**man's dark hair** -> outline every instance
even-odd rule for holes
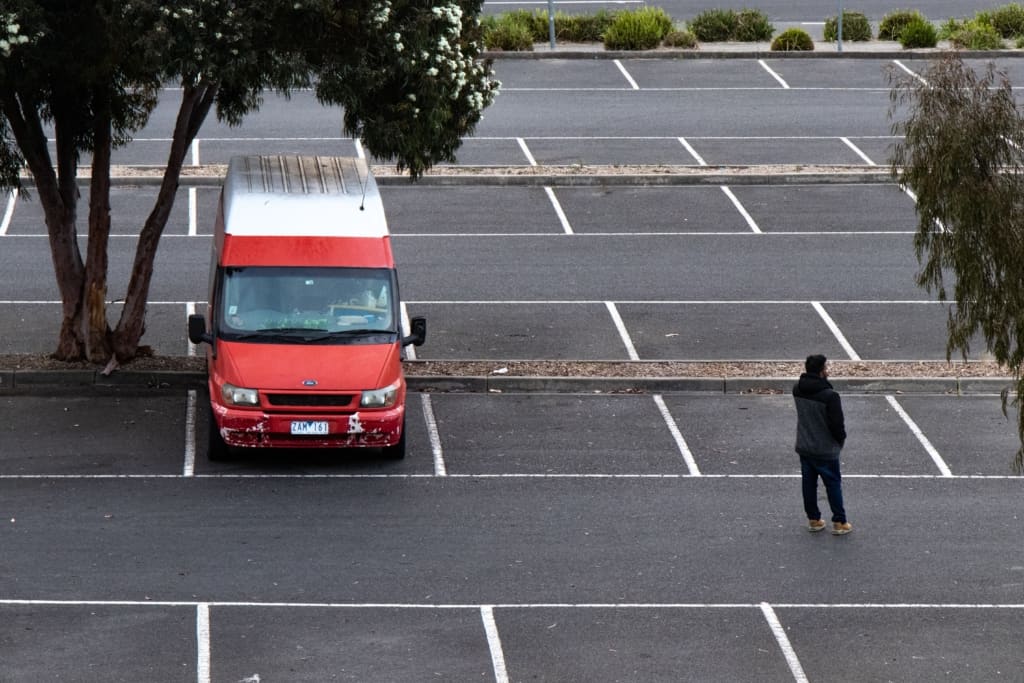
[[[820,374],[824,368],[827,360],[826,356],[819,354],[814,354],[808,356],[805,362],[805,371],[812,374]]]

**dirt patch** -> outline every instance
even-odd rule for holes
[[[503,166],[437,165],[428,170],[422,177],[472,177],[573,176],[667,175],[687,176],[752,175],[794,176],[813,175],[875,175],[888,170],[884,168],[841,164],[775,164],[696,166],[664,164],[640,164],[604,165],[569,164],[565,165]],[[123,179],[160,179],[165,169],[159,166],[114,166],[111,170],[111,177]],[[227,164],[207,164],[198,166],[183,166],[180,174],[182,178],[199,178],[222,179],[227,170]],[[408,172],[399,172],[394,165],[371,165],[373,176],[381,178],[408,176]],[[79,167],[78,178],[89,179],[91,172],[90,167]]]
[[[716,362],[688,361],[553,361],[549,360],[485,361],[426,361],[405,361],[405,373],[415,376],[479,376],[500,375],[534,377],[736,377],[797,377],[803,370],[802,362],[781,361],[777,362],[742,361]],[[916,362],[858,361],[830,360],[831,376],[856,378],[973,377],[1010,377],[1011,373],[1004,367],[990,361],[955,362],[929,361]],[[56,360],[45,354],[0,354],[0,371],[57,370],[83,369],[101,371],[104,366],[84,362],[68,363]],[[159,371],[206,372],[205,357],[167,356],[139,357],[114,371]]]

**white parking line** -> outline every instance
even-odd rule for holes
[[[879,230],[839,230],[817,231],[795,231],[773,230],[768,233],[749,231],[660,231],[592,232],[571,233],[578,238],[641,237],[685,236],[696,237],[726,237],[762,235],[767,239],[772,237],[817,236],[833,237],[838,236],[897,236],[914,234],[915,231]],[[462,232],[458,233],[425,233],[391,234],[392,238],[398,239],[407,238],[416,239],[437,238],[562,238],[566,233],[541,233],[533,232],[511,233],[497,233],[491,232],[483,233]],[[117,236],[110,237],[132,237],[131,235]],[[165,237],[174,237],[172,234]]]
[[[345,137],[284,137],[262,136],[260,137],[213,137],[203,138],[204,142],[244,143],[249,142],[351,142],[360,148],[358,141]],[[561,135],[530,135],[523,139],[552,141],[635,140],[646,140],[653,141],[678,139],[677,135],[630,135],[623,136],[605,135],[583,136]],[[833,140],[838,136],[834,135],[791,135],[717,136],[713,135],[689,136],[690,139],[711,140]],[[472,136],[473,142],[519,140],[514,136]],[[860,139],[894,140],[903,136],[883,135],[857,135],[850,136]],[[135,138],[132,142],[166,143],[171,142],[172,138]],[[754,89],[775,91],[779,88],[752,88]],[[872,88],[871,90],[889,90],[886,88]],[[129,167],[139,165],[125,164]],[[802,88],[790,88],[797,91]],[[622,90],[620,87],[612,90]]]
[[[188,318],[196,312],[196,302],[190,302],[185,303],[185,322],[187,326]],[[187,345],[186,350],[186,355],[193,358],[197,352],[197,347],[186,335],[186,341]],[[154,304],[156,302],[150,302],[150,304]]]
[[[197,669],[197,683],[209,683],[211,679],[210,634],[209,603],[196,603],[196,610]]]
[[[675,473],[510,473],[490,474],[446,473],[442,476],[452,480],[494,479],[563,480],[597,479],[602,480],[669,480],[706,479],[769,480],[798,479],[802,476],[798,473],[778,474],[726,474],[702,473],[698,475]],[[276,479],[281,480],[372,480],[389,479],[410,480],[439,478],[438,474],[346,474],[342,473],[294,474],[236,473],[194,474],[193,479],[230,480]],[[94,480],[174,480],[187,479],[181,474],[0,474],[0,480],[63,481]],[[1022,475],[959,475],[913,474],[843,474],[845,479],[884,480],[941,480],[964,481],[969,480],[1024,481]]]
[[[490,653],[494,675],[496,683],[508,683],[508,677],[502,645],[493,612],[494,608],[492,605],[482,605],[480,610]]]
[[[680,299],[676,300],[662,299],[652,300],[633,299],[629,300],[615,300],[615,304],[666,305],[808,305],[816,303],[812,300],[794,299]],[[568,300],[564,299],[546,300],[540,299],[518,300],[463,300],[440,299],[436,300],[403,300],[402,305],[521,305],[547,304],[564,305],[585,305],[604,304],[605,300],[574,299]],[[818,300],[818,303],[826,305],[912,305],[931,306],[944,305],[948,303],[934,299],[900,300],[855,299]],[[59,300],[0,300],[0,305],[62,305]],[[185,306],[194,311],[196,306],[205,305],[206,302],[170,301],[153,300],[148,302],[148,306]],[[408,318],[407,311],[403,311],[403,329],[408,330]]]
[[[406,300],[405,301],[400,302],[400,311],[402,330],[406,333],[411,330],[409,317]],[[405,357],[409,360],[417,360],[415,345],[404,346]]]
[[[523,152],[530,166],[537,166],[538,164],[536,160],[532,154],[524,138],[519,137],[515,138],[519,146]]]
[[[434,475],[441,477],[447,476],[447,472],[440,437],[432,404],[432,400],[429,393],[421,393],[421,400],[423,413],[427,428],[429,441],[431,445],[434,467]]]
[[[820,301],[813,301],[811,304],[848,355],[849,360],[857,361],[862,360],[845,337],[835,322],[825,310]]]
[[[546,185],[544,189],[551,203],[562,226],[564,234],[575,234],[557,198],[552,187]]]
[[[199,190],[195,187],[188,187],[188,237],[194,238],[199,231]]]
[[[630,336],[620,315],[614,303],[609,301],[604,301],[605,305],[620,336],[626,348],[630,360],[640,360],[639,356],[634,346]]]
[[[197,403],[197,394],[196,390],[189,390],[187,393],[187,398],[185,428],[185,451],[183,471],[183,477],[192,477],[194,473],[196,450],[196,425]]]
[[[900,60],[894,59],[894,64],[905,72],[918,80],[925,85],[928,85],[928,81],[921,76],[916,72],[904,65]]]
[[[197,188],[192,187],[188,189],[188,236],[193,237],[197,235],[197,222],[198,218],[197,199]]]
[[[689,236],[696,237],[721,237],[748,236],[754,234],[762,234],[766,237],[817,236],[833,237],[838,236],[897,236],[915,234],[914,230],[841,230],[819,231],[795,231],[773,230],[768,233],[761,233],[729,231],[646,231],[571,233],[575,236],[584,238]],[[468,232],[440,233],[392,233],[391,238],[396,239],[477,238],[562,238],[566,233],[509,232],[505,233],[488,232],[484,233]],[[182,239],[208,239],[213,235],[199,234],[193,237],[183,234],[166,234],[161,237],[165,240]],[[17,234],[3,236],[9,239],[22,238],[47,239],[47,234]],[[111,234],[110,238],[138,240],[138,234]]]
[[[621,5],[644,4],[646,0],[558,0],[558,4],[563,5]],[[548,0],[488,0],[488,5],[499,6],[512,5],[510,6],[539,5],[546,6],[549,4]]]
[[[750,214],[748,213],[739,200],[727,186],[720,186],[721,189],[734,205],[746,222],[754,234],[764,234],[762,232]]]
[[[633,90],[638,90],[640,89],[636,81],[632,77],[623,65],[619,59],[615,59],[614,63],[630,85]]]
[[[701,476],[698,466],[687,444],[678,427],[676,422],[660,394],[654,394],[653,399],[659,410],[678,448],[686,463],[690,476]]]
[[[0,235],[6,235],[10,225],[18,198],[18,190],[14,189],[8,193],[8,200],[2,220],[0,223]]]
[[[353,141],[357,157],[357,158],[365,160],[366,156],[365,151],[360,139],[356,138]]]
[[[918,198],[916,194],[908,187],[904,187],[900,189],[917,204]],[[947,232],[944,223],[940,220],[936,219],[935,222],[935,226],[940,233]]]
[[[790,86],[788,84],[779,74],[769,67],[763,59],[759,59],[758,62],[781,86],[784,89],[790,89]]]
[[[673,603],[640,602],[580,603],[562,602],[540,603],[496,603],[489,605],[469,603],[375,603],[248,601],[131,600],[11,599],[0,598],[0,606],[125,607],[173,607],[194,608],[201,604],[211,608],[253,608],[342,609],[363,610],[372,609],[445,610],[479,610],[483,608],[536,610],[551,609],[708,609],[725,610],[762,609],[763,603],[721,603],[705,602]],[[772,609],[829,609],[942,610],[978,610],[1009,611],[1024,610],[1024,602],[1016,603],[771,603]]]
[[[774,636],[797,683],[807,683],[808,681],[793,647],[773,608],[769,603],[764,602],[760,604],[760,608],[771,629]]]
[[[646,86],[638,91],[645,93],[714,92],[777,92],[780,88],[776,86]],[[536,92],[549,93],[581,92],[588,93],[623,92],[633,92],[633,88],[623,87],[543,87],[520,86],[518,87],[502,87],[501,93],[532,93]],[[886,93],[889,89],[885,87],[831,86],[789,86],[790,92],[800,92],[879,93]]]
[[[922,431],[892,395],[886,395],[886,400],[890,405],[903,420],[933,461],[943,477],[949,478],[953,476],[952,472],[947,464]]]
[[[191,164],[194,166],[200,166],[200,138],[194,138],[191,144],[191,153],[192,159]]]
[[[845,144],[869,165],[872,166],[877,166],[877,164],[853,143],[852,143],[848,137],[841,137],[840,140]]]
[[[701,157],[687,140],[682,137],[676,138],[680,143],[691,155],[697,162],[701,166],[708,166],[707,162]]]

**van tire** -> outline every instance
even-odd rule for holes
[[[230,457],[229,447],[223,439],[219,431],[213,412],[212,407],[208,408],[208,425],[209,423],[208,435],[207,456],[209,461],[216,462],[228,460]]]
[[[403,419],[402,429],[400,439],[395,445],[383,447],[382,451],[385,458],[392,460],[401,460],[405,458],[406,454],[406,426],[404,418]]]

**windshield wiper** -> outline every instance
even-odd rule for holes
[[[373,334],[387,334],[394,333],[390,330],[380,329],[358,328],[360,329],[341,330],[328,333],[328,337],[349,336],[355,336]]]
[[[312,342],[327,341],[333,339],[368,336],[389,335],[393,335],[395,331],[389,330],[361,328],[358,329],[344,330],[329,332],[306,340]]]
[[[280,328],[265,328],[258,330],[258,333],[267,334],[276,334],[281,333],[285,334],[300,333],[327,333],[327,329],[318,328],[286,327]]]

